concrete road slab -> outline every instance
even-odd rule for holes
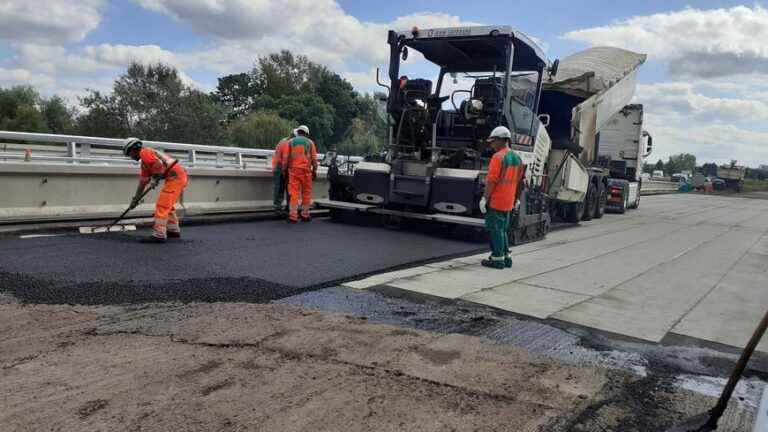
[[[593,296],[601,294],[693,249],[721,234],[726,231],[727,227],[699,226],[692,226],[670,233],[662,238],[654,239],[608,254],[600,256],[588,261],[523,280],[523,283]]]
[[[590,298],[589,296],[541,287],[528,285],[523,283],[510,283],[493,288],[472,293],[466,295],[460,298],[470,302],[491,306],[499,309],[543,319],[565,308],[586,300]]]
[[[656,267],[653,271],[631,280],[599,296],[553,315],[557,319],[655,342],[659,342],[676,323],[684,316],[706,295],[710,292],[733,266],[755,242],[755,232],[746,230],[732,229],[682,256]]]
[[[437,271],[441,267],[423,266],[419,266],[391,272],[387,272],[375,275],[355,281],[351,281],[343,284],[342,285],[346,287],[358,289],[365,289],[391,282],[395,280],[433,272]]]
[[[660,223],[652,226],[641,226],[621,232],[609,234],[589,240],[578,241],[520,255],[514,257],[515,264],[511,269],[497,270],[484,268],[478,265],[456,268],[395,281],[388,284],[394,287],[426,294],[449,298],[457,298],[472,292],[505,284],[581,262],[649,239],[661,237],[681,228],[676,224]]]
[[[768,309],[768,291],[766,284],[768,277],[768,255],[754,252],[761,249],[755,246],[736,263],[712,292],[708,295],[672,329],[673,333],[740,347],[745,346],[754,329]],[[763,339],[757,349],[768,353],[768,340]],[[768,240],[768,236],[764,236],[758,244]]]

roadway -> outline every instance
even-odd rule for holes
[[[477,252],[484,244],[447,237],[406,231],[333,223],[327,218],[316,218],[313,222],[290,225],[282,221],[216,224],[183,228],[183,240],[171,240],[164,245],[138,243],[139,237],[149,235],[148,229],[127,233],[83,234],[65,234],[42,237],[11,238],[0,241],[0,287],[23,302],[54,304],[111,304],[174,301],[227,301],[264,302],[335,284],[370,273]]]
[[[440,262],[345,283],[350,288],[367,289],[385,286],[402,291],[476,303],[538,319],[563,322],[655,343],[682,337],[734,347],[743,347],[768,305],[768,200],[696,195],[664,195],[644,198],[640,208],[623,215],[606,215],[604,219],[583,223],[579,227],[550,233],[546,240],[513,248],[514,268],[504,271],[489,271],[478,264],[485,254]],[[758,348],[768,353],[767,339]]]

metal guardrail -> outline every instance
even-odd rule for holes
[[[653,194],[668,193],[677,192],[679,187],[679,183],[664,181],[652,181],[645,180],[642,184],[641,194]]]
[[[123,139],[37,133],[0,131],[0,140],[14,141],[11,143],[0,143],[0,161],[17,161],[75,164],[114,165],[133,165],[138,164],[122,155]],[[142,141],[148,146],[167,153],[183,162],[185,166],[192,167],[215,168],[246,169],[250,166],[261,168],[269,166],[274,150],[189,144],[155,141]],[[361,157],[348,157],[352,161],[360,161]],[[323,160],[324,155],[320,154],[318,159]]]

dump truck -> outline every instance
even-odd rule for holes
[[[717,167],[717,177],[723,179],[725,182],[725,187],[740,193],[743,188],[744,179],[746,174],[746,167],[733,164],[730,165]]]
[[[486,140],[491,130],[502,124],[513,132],[512,148],[519,154],[527,167],[510,229],[510,240],[515,244],[536,240],[546,235],[553,220],[577,221],[601,216],[607,201],[609,169],[596,165],[596,137],[602,126],[628,103],[634,93],[636,68],[645,60],[644,56],[621,50],[623,61],[613,68],[594,69],[595,62],[609,63],[616,60],[616,49],[591,51],[591,70],[585,72],[577,57],[565,59],[562,80],[559,60],[550,63],[543,51],[530,37],[508,26],[475,26],[437,29],[413,29],[405,32],[389,31],[387,41],[390,47],[389,84],[379,83],[387,89],[388,142],[385,151],[354,165],[336,165],[334,157],[328,158],[329,199],[317,201],[320,206],[330,209],[332,217],[350,212],[371,213],[393,218],[410,218],[481,227],[484,219],[479,207],[488,165],[493,152]],[[417,51],[429,62],[437,67],[436,80],[409,77],[401,72],[401,62],[408,58],[410,49]]]

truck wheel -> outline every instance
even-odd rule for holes
[[[598,219],[602,218],[604,214],[607,201],[607,190],[605,185],[602,182],[598,184],[598,199],[595,211],[594,218]]]
[[[590,183],[585,199],[584,204],[582,219],[584,221],[588,221],[593,219],[598,199],[598,192],[594,184],[595,183]]]

